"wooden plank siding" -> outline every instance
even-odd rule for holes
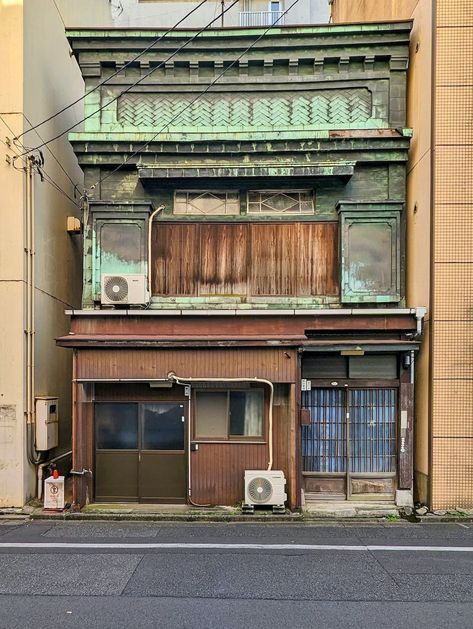
[[[266,443],[256,444],[209,443],[199,442],[199,450],[192,453],[192,476],[193,484],[192,491],[193,501],[202,504],[217,504],[232,505],[244,499],[244,470],[259,469],[263,470],[267,468],[268,447]]]
[[[150,349],[104,349],[87,349],[78,351],[77,378],[82,379],[112,379],[117,378],[128,379],[157,379],[166,378],[169,372],[173,371],[181,377],[225,377],[264,378],[274,382],[296,382],[297,364],[296,351],[289,349],[250,349],[240,348],[185,350],[166,349],[162,350]]]
[[[335,296],[339,293],[338,270],[338,225],[332,222],[263,224],[249,223],[227,224],[215,223],[161,223],[153,223],[152,236],[152,294],[157,295],[189,296],[226,295],[267,296]]]

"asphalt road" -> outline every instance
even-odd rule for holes
[[[319,526],[299,524],[195,524],[55,522],[18,523],[0,522],[0,629],[110,628],[272,628],[286,627],[327,629],[332,627],[381,628],[406,627],[473,628],[473,524],[417,524],[399,523],[358,526]]]

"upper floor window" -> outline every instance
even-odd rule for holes
[[[266,215],[270,214],[291,215],[314,214],[314,196],[312,190],[272,190],[268,191],[248,191],[248,213],[253,214]]]
[[[173,213],[179,215],[203,215],[207,216],[236,215],[240,214],[240,201],[238,191],[230,192],[208,191],[176,191],[175,193]]]

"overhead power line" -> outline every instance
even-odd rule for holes
[[[114,78],[133,64],[156,45],[183,22],[209,0],[203,0],[194,8],[162,35],[153,41],[150,45],[129,61],[122,67],[106,78],[77,99],[42,121],[34,125],[29,129],[23,132],[14,138],[14,140],[18,140],[25,135],[37,129],[55,118],[82,101],[90,94],[94,92]]]
[[[231,63],[201,92],[193,99],[165,125],[147,141],[134,152],[125,159],[123,163],[119,165],[113,170],[99,180],[89,189],[93,190],[104,181],[114,174],[124,166],[132,159],[147,148],[151,142],[152,142],[188,109],[205,94],[237,63],[283,18],[300,0],[295,0],[262,34]]]
[[[40,176],[42,181],[46,181],[48,183],[80,209],[81,207],[79,203],[65,191],[43,167],[35,160],[36,171]],[[13,155],[12,166],[17,170],[25,172],[27,164],[27,158],[17,153],[12,146],[1,140],[2,142]],[[51,153],[71,182],[74,187],[74,191],[78,189],[78,185],[74,183],[52,152]],[[0,119],[13,136],[13,130],[0,114]],[[23,164],[23,168],[18,168],[15,164],[16,159],[20,159]]]
[[[60,133],[56,136],[29,150],[21,155],[24,155],[31,151],[39,150],[48,144],[58,139],[72,130],[80,124],[99,113],[116,101],[122,96],[141,83],[158,69],[164,65],[196,39],[201,34],[205,31],[217,20],[239,2],[239,0],[234,0],[234,2],[226,8],[215,18],[177,49],[163,61],[156,66],[152,68],[135,82],[122,91],[113,98],[103,105]]]
[[[217,20],[239,2],[239,0],[235,0],[215,18],[204,27],[198,31],[195,35],[184,43],[163,61],[156,66],[152,68],[135,82],[122,91],[106,103],[80,120],[57,135],[43,143],[22,154],[25,155],[29,152],[39,150],[48,144],[58,139],[72,130],[80,124],[99,113],[110,105],[115,102],[123,95],[127,93],[142,82],[157,70],[168,62],[182,50],[185,48],[212,25]]]

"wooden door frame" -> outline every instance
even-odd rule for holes
[[[345,478],[345,495],[344,500],[348,502],[391,501],[395,499],[396,491],[400,486],[399,441],[399,428],[401,404],[401,379],[383,380],[355,380],[351,379],[339,380],[336,386],[326,380],[319,380],[312,379],[311,391],[316,389],[333,390],[340,390],[345,392],[344,399],[346,430],[345,436],[346,448],[346,472],[302,472],[302,441],[301,439],[299,453],[301,464],[301,485],[304,485],[305,477],[322,478]],[[350,391],[359,389],[368,390],[391,389],[396,390],[395,427],[395,435],[394,439],[395,447],[394,459],[395,463],[395,472],[350,472],[350,428],[351,420],[349,400]],[[353,498],[351,483],[351,478],[394,478],[393,494],[375,494],[371,495],[363,494]],[[340,494],[329,495],[321,494],[320,499],[331,500],[340,499]],[[301,409],[304,408],[301,395]]]

